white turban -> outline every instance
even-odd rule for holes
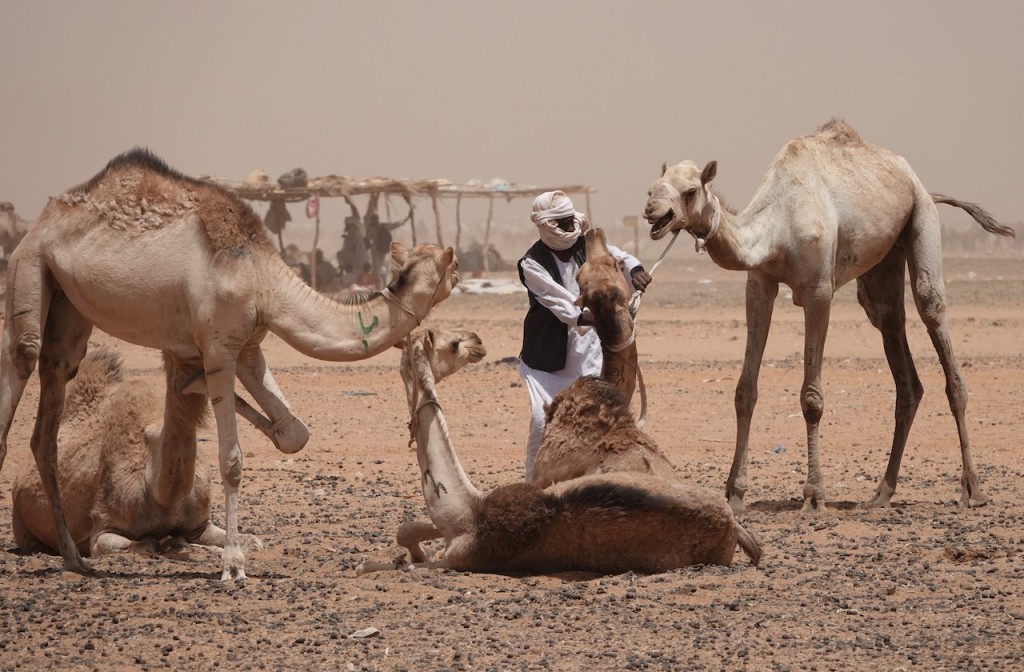
[[[584,214],[576,211],[570,198],[563,191],[550,191],[540,195],[534,200],[531,219],[537,226],[540,238],[549,247],[555,250],[562,251],[571,247],[577,240],[583,231],[590,227]],[[565,231],[559,228],[555,220],[573,215],[574,222],[573,231]]]

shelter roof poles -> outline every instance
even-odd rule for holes
[[[456,248],[461,244],[461,205],[464,198],[488,198],[488,214],[484,237],[483,271],[489,271],[489,239],[493,216],[495,199],[500,196],[509,202],[517,198],[533,198],[547,191],[560,190],[570,195],[585,194],[587,213],[591,217],[590,194],[597,190],[587,185],[573,185],[545,187],[520,185],[503,182],[487,184],[476,183],[456,184],[444,179],[431,179],[415,180],[378,177],[360,179],[334,175],[307,179],[307,185],[300,187],[283,187],[276,182],[266,181],[235,181],[205,176],[200,179],[222,187],[247,200],[289,203],[306,201],[313,195],[323,198],[340,197],[345,199],[356,218],[362,219],[352,197],[367,194],[372,198],[367,214],[375,211],[379,195],[400,195],[408,206],[412,244],[417,245],[413,198],[422,195],[430,197],[434,214],[437,244],[443,246],[443,237],[439,204],[439,198],[456,198]],[[315,222],[314,245],[311,256],[315,265],[320,223],[318,213]],[[315,267],[311,272],[311,281],[316,289]]]

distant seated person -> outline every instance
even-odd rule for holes
[[[325,289],[333,281],[339,276],[338,270],[328,261],[324,257],[323,251],[317,248],[316,252],[317,266],[316,264],[317,281],[317,289]]]

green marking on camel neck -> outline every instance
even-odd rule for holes
[[[377,316],[374,316],[372,322],[368,326],[364,324],[362,312],[359,315],[360,327],[363,334],[366,335],[370,334],[372,330],[378,326],[379,321]]]

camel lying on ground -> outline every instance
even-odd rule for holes
[[[485,495],[471,484],[454,450],[436,392],[431,366],[430,343],[422,339],[408,342],[408,356],[403,359],[403,375],[414,414],[412,418],[424,496],[431,519],[446,541],[442,558],[414,565],[477,572],[516,573],[583,571],[606,574],[630,571],[652,573],[695,564],[730,564],[738,543],[756,565],[762,553],[758,544],[736,521],[725,500],[708,492],[643,473],[618,473],[589,476],[558,483],[544,490],[528,482],[499,487]],[[358,573],[394,568],[395,564],[364,561]]]
[[[923,391],[910,353],[905,330],[904,282],[908,267],[914,299],[945,373],[947,398],[958,429],[962,461],[961,506],[986,504],[972,460],[966,418],[967,390],[955,357],[948,331],[937,202],[965,209],[988,233],[1013,237],[1013,229],[1000,225],[978,205],[928,192],[904,158],[866,142],[845,122],[833,120],[812,134],[792,140],[778,153],[750,204],[738,214],[725,207],[711,188],[718,162],[710,161],[701,171],[691,160],[666,168],[650,188],[644,215],[651,225],[651,237],[658,240],[672,231],[687,230],[717,265],[730,270],[746,270],[747,345],[735,396],[737,429],[735,453],[725,492],[734,512],[743,510],[751,419],[758,395],[757,380],[780,282],[791,288],[795,305],[803,307],[805,319],[804,377],[799,399],[807,430],[808,472],[803,491],[805,512],[825,507],[825,493],[819,453],[819,424],[825,406],[821,370],[832,297],[838,288],[856,278],[858,299],[873,326],[879,329],[896,388],[895,427],[888,466],[869,507],[887,506],[895,491],[902,455]]]
[[[630,402],[639,372],[634,318],[627,309],[631,293],[622,272],[622,266],[608,251],[603,230],[593,229],[586,232],[587,260],[577,273],[580,294],[579,303],[590,310],[602,345],[604,359],[600,379],[584,376],[555,396],[546,408],[544,439],[537,452],[531,482],[542,488],[558,482],[593,474],[625,471],[645,473],[669,479],[675,479],[675,469],[652,438],[645,434],[630,410]]]
[[[65,415],[58,454],[57,476],[67,516],[68,530],[82,556],[94,556],[121,551],[157,552],[166,538],[165,547],[189,543],[223,548],[227,532],[210,521],[210,470],[196,470],[197,430],[208,417],[207,398],[202,394],[182,394],[186,373],[172,366],[169,357],[164,358],[167,391],[164,405],[148,384],[137,380],[123,381],[122,359],[115,351],[100,349],[84,357],[77,376],[68,386]],[[15,544],[23,550],[56,553],[60,545],[45,491],[34,467],[14,476],[12,520]],[[242,535],[248,547],[261,548],[259,540],[252,535]]]
[[[235,376],[266,414],[277,448],[288,453],[303,448],[310,432],[291,410],[269,370],[260,343],[271,331],[302,353],[320,360],[347,361],[369,358],[390,347],[423,321],[432,307],[449,296],[459,279],[454,251],[424,244],[410,250],[392,243],[393,280],[387,288],[352,306],[332,301],[314,292],[286,267],[256,213],[245,202],[218,186],[182,175],[146,150],[135,150],[114,158],[93,179],[54,198],[12,255],[8,274],[3,345],[0,361],[0,468],[6,453],[6,438],[29,377],[39,363],[40,399],[31,445],[59,538],[59,548],[66,569],[82,573],[89,571],[67,529],[57,481],[57,433],[61,423],[66,384],[75,374],[94,326],[122,340],[164,351],[180,370],[204,370],[217,428],[220,472],[225,496],[226,541],[222,555],[222,580],[245,579],[245,554],[238,530],[238,496],[242,475],[242,455],[235,422]]]

